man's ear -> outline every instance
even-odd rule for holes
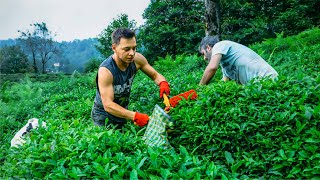
[[[112,47],[111,47],[114,52],[116,48],[116,44],[112,44]]]
[[[206,51],[208,52],[212,51],[210,50],[213,48],[208,45],[206,45]]]

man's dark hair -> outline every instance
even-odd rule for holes
[[[199,51],[201,54],[201,50],[205,49],[208,44],[209,46],[212,47],[218,42],[219,42],[219,37],[217,36],[207,36],[203,38],[199,46]]]
[[[113,31],[112,36],[112,43],[115,44],[119,44],[121,38],[130,39],[134,37],[136,37],[135,32],[127,28],[117,28],[117,29]]]

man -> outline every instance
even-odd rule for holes
[[[243,84],[247,84],[251,80],[255,78],[262,78],[267,77],[273,79],[275,79],[278,75],[275,69],[270,66],[265,60],[252,50],[245,46],[235,42],[225,40],[219,42],[218,36],[208,36],[203,38],[200,44],[199,49],[200,53],[203,55],[205,60],[209,60],[209,63],[206,68],[204,72],[201,80],[199,85],[204,85],[208,84],[217,71],[219,64],[222,68],[223,80],[226,81],[230,79],[234,80],[238,83]]]
[[[96,79],[97,88],[94,103],[91,114],[94,124],[100,126],[105,126],[105,121],[108,117],[108,124],[106,125],[112,124],[117,126],[117,128],[121,128],[125,124],[127,120],[132,120],[137,126],[143,126],[147,124],[149,119],[149,115],[128,110],[129,99],[132,83],[136,73],[139,69],[152,79],[160,88],[160,97],[162,99],[163,93],[170,94],[170,90],[169,85],[165,78],[160,74],[150,65],[142,54],[136,52],[136,48],[137,46],[135,33],[129,29],[125,28],[117,28],[112,34],[112,49],[114,53],[104,61],[100,65]]]

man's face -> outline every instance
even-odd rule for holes
[[[122,62],[127,63],[131,63],[133,60],[135,56],[136,50],[136,46],[137,46],[136,42],[136,38],[134,37],[129,39],[121,38],[119,43],[118,45],[114,44],[112,44],[112,48],[115,54]]]
[[[206,48],[201,50],[201,54],[204,56],[204,60],[209,61],[210,61],[212,53],[212,48],[211,47],[207,45]]]

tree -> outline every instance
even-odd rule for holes
[[[47,29],[46,24],[47,23],[40,23],[42,24],[35,23],[36,31],[40,32],[39,45],[39,50],[42,67],[42,73],[45,73],[45,66],[48,61],[51,60],[55,53],[56,54],[57,54],[59,49],[58,48],[53,40],[52,32]]]
[[[90,58],[89,61],[88,60],[85,64],[84,72],[86,73],[93,72],[97,70],[98,70],[99,67],[102,62],[102,59],[94,57],[95,58]]]
[[[31,53],[32,56],[34,72],[38,74],[38,71],[37,62],[40,61],[42,68],[42,73],[45,73],[45,66],[48,61],[52,59],[53,55],[57,53],[58,49],[55,44],[53,38],[56,35],[53,35],[51,31],[49,31],[46,25],[47,24],[43,22],[41,23],[37,23],[29,25],[34,29],[32,31],[28,30],[24,32],[19,30],[20,31],[21,35],[19,39],[20,42],[27,51]]]
[[[223,39],[229,39],[247,45],[264,40],[264,39],[276,37],[276,33],[282,33],[283,31],[284,36],[296,34],[304,30],[320,25],[320,14],[318,13],[320,10],[320,0],[315,0],[311,1],[307,0],[221,0],[221,17],[222,21],[221,26],[221,32]]]
[[[105,57],[107,58],[109,56],[113,53],[111,47],[112,43],[111,36],[112,32],[116,29],[122,27],[128,28],[132,30],[136,30],[136,22],[137,21],[133,20],[130,21],[127,14],[120,14],[107,26],[107,28],[102,31],[101,34],[98,35],[98,44],[96,45],[96,49]]]
[[[296,1],[290,0],[286,0],[276,13],[276,17],[273,22],[272,24],[274,28],[274,29],[277,33],[284,32],[285,36],[297,34],[306,29],[312,28],[312,27],[320,25],[320,13],[319,15],[320,7],[320,0],[294,0]]]
[[[205,0],[205,5],[206,9],[205,13],[205,17],[206,23],[205,21],[206,27],[206,36],[208,36],[217,35],[221,40],[221,5],[220,0]]]
[[[31,54],[33,63],[33,69],[35,73],[38,73],[37,60],[36,55],[37,57],[37,35],[35,31],[31,32],[28,30],[25,32],[23,32],[19,30],[18,32],[22,33],[21,34],[20,38],[18,39],[19,43],[23,46],[24,49]],[[30,26],[32,26],[31,24]]]
[[[175,56],[176,55],[185,53],[187,54],[197,52],[198,45],[204,35],[205,35],[203,22],[204,18],[203,14],[204,8],[203,0],[165,0],[159,1],[152,1],[145,10],[143,16],[146,20],[145,24],[140,29],[138,36],[139,41],[143,44],[141,50],[151,64],[157,57],[164,57],[168,54]]]
[[[4,46],[4,47],[0,49],[0,73],[8,74],[19,73],[25,73],[29,71],[29,67],[27,55],[23,53],[23,52],[19,46]]]

